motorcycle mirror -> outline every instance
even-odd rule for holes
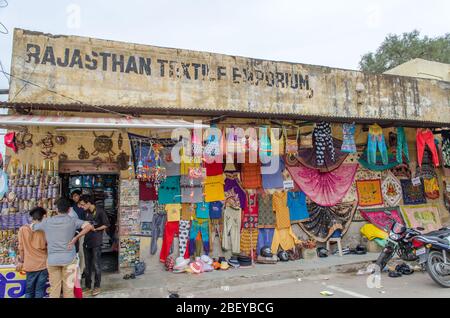
[[[419,231],[423,231],[426,229],[422,227],[420,227],[415,228]]]

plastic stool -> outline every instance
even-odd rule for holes
[[[338,247],[339,255],[340,256],[342,257],[343,255],[341,242],[341,238],[331,238],[327,241],[326,246],[327,250],[331,253],[330,247],[330,243],[332,242],[336,242]]]

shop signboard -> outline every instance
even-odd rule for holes
[[[13,266],[0,266],[0,298],[25,298],[26,282],[26,272],[17,272]],[[49,283],[47,281],[46,298],[48,295],[49,287]]]

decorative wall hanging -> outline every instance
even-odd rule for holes
[[[33,135],[30,133],[29,133],[27,128],[25,128],[17,133],[16,136],[16,144],[18,149],[23,150],[28,147],[32,147],[33,146],[33,142],[32,141]]]
[[[409,180],[403,179],[405,180],[400,180],[402,188],[403,200],[403,204],[408,205],[413,205],[426,203],[426,200],[424,190],[424,186],[422,182],[418,186],[414,186],[411,180]]]
[[[119,133],[118,142],[118,146],[119,150],[122,150],[123,142],[123,138],[121,133]]]
[[[357,172],[355,178],[358,180],[366,180],[381,179],[381,172],[377,171],[368,170],[368,169],[361,167],[360,167]]]
[[[78,149],[79,151],[78,158],[81,160],[85,160],[89,159],[90,155],[88,151],[81,145]]]
[[[394,207],[392,206],[397,206],[399,204],[402,197],[402,190],[400,181],[389,171],[387,172],[386,172],[385,176],[382,182],[382,192],[385,203],[389,206]]]
[[[425,229],[422,233],[427,233],[432,231],[439,230],[442,226],[440,218],[438,206],[430,204],[422,204],[424,205],[408,206],[401,206],[401,211],[406,224],[410,228],[414,228],[421,227]]]
[[[359,164],[342,164],[340,167],[330,172],[321,172],[317,170],[301,166],[297,167],[287,167],[287,168],[293,179],[304,193],[314,202],[322,206],[331,206],[335,205],[342,200],[351,186]]]
[[[383,205],[383,200],[381,186],[381,182],[378,178],[377,180],[360,180],[356,181],[356,184],[358,196],[359,206],[364,207],[372,206]]]
[[[68,156],[64,153],[61,153],[58,157],[59,161],[66,161],[68,160]]]
[[[57,152],[53,152],[54,143],[53,145],[53,134],[52,134],[49,132],[47,132],[47,134],[44,138],[39,141],[37,145],[40,146],[42,146],[41,153],[44,157],[44,159],[50,159],[50,160],[56,156],[57,156]]]
[[[102,135],[97,135],[95,131],[93,133],[95,137],[94,142],[94,147],[95,151],[91,153],[93,156],[97,156],[99,154],[108,154],[109,158],[113,158],[111,157],[117,154],[112,150],[113,146],[113,143],[112,138],[114,134],[114,130],[110,136]]]
[[[311,237],[320,242],[326,242],[334,232],[336,230],[341,230],[342,236],[344,236],[348,229],[357,207],[357,202],[351,202],[347,203],[340,203],[331,207],[324,207],[313,203],[307,204],[310,219],[298,225]]]
[[[405,223],[401,215],[400,207],[395,207],[384,208],[364,209],[360,209],[360,215],[368,222],[376,226],[380,229],[384,231],[389,232],[390,228],[392,224],[392,219],[401,224],[405,224]],[[389,211],[391,215],[386,214],[386,211]]]
[[[438,181],[439,180],[435,177],[434,177],[430,179],[423,179],[425,195],[426,195],[426,198],[433,200],[438,199],[440,195],[440,191]]]
[[[129,155],[128,155],[122,150],[120,154],[117,157],[117,162],[119,166],[119,169],[123,171],[128,169],[128,164],[130,157]]]
[[[431,152],[427,147],[423,152],[422,163],[421,167],[417,162],[416,166],[415,174],[414,172],[414,177],[420,177],[426,179],[438,178],[437,177],[437,175],[436,170],[432,162],[432,156],[433,156]]]
[[[55,142],[59,145],[63,145],[67,143],[67,137],[66,137],[62,135],[57,135],[55,138]]]

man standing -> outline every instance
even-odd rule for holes
[[[34,219],[31,228],[34,231],[44,231],[47,242],[48,251],[47,266],[50,284],[50,298],[60,298],[62,288],[64,298],[74,298],[74,289],[75,275],[77,266],[76,253],[74,246],[78,239],[93,229],[89,223],[69,216],[70,202],[65,198],[61,198],[56,201],[57,210],[57,215],[50,218],[45,218],[40,222]],[[75,236],[76,230],[82,228],[80,233]]]
[[[86,235],[84,242],[85,270],[85,292],[91,291],[92,283],[92,271],[94,271],[95,277],[94,288],[92,291],[92,296],[96,296],[100,293],[101,275],[101,250],[104,230],[110,226],[108,218],[104,210],[99,207],[96,207],[94,198],[88,195],[82,195],[80,199],[80,204],[84,209],[86,213],[86,221],[90,222],[93,226],[94,230]]]
[[[75,190],[70,193],[70,197],[72,201],[72,205],[69,212],[69,216],[71,216],[75,218],[77,218],[84,221],[85,219],[85,212],[83,208],[79,206],[79,203],[82,192],[79,190]],[[84,270],[85,268],[84,251],[83,249],[84,237],[81,237],[75,246],[76,248],[76,252],[78,253],[80,262],[79,267],[80,267],[80,271],[82,274],[82,278],[86,277],[85,276]]]
[[[45,236],[43,232],[33,232],[30,225],[24,225],[19,230],[18,236],[19,244],[18,248],[19,258],[16,271],[26,271],[26,289],[25,298],[42,298],[45,296],[47,280],[48,280],[47,261],[47,245]],[[40,207],[36,207],[30,211],[30,215],[33,221],[41,222],[46,214],[46,210]]]

